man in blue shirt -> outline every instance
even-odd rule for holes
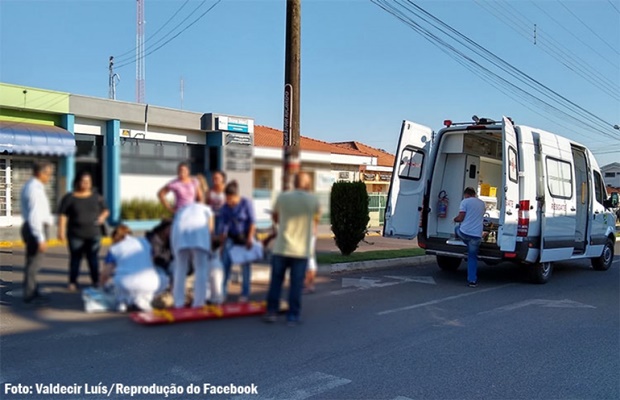
[[[52,174],[52,164],[48,161],[35,161],[33,168],[33,177],[29,179],[22,189],[20,201],[22,217],[24,221],[21,230],[21,234],[26,247],[26,259],[24,272],[23,297],[24,302],[29,303],[35,302],[40,303],[47,301],[45,297],[41,296],[36,279],[37,272],[40,268],[43,254],[47,250],[46,237],[46,230],[48,226],[53,224],[49,201],[45,192],[44,186],[49,182]]]

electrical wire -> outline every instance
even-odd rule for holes
[[[160,28],[151,35],[145,39],[144,44],[145,44],[151,40],[168,25],[189,2],[191,0],[186,0]],[[116,56],[114,57],[117,58],[121,58],[129,54],[135,54],[137,47],[134,47],[134,48]]]
[[[586,81],[592,84],[606,94],[616,100],[620,100],[620,86],[613,80],[607,78],[601,73],[584,60],[557,41],[550,36],[546,36],[544,30],[539,29],[538,34],[537,47],[554,58],[567,68],[583,78]],[[505,20],[505,15],[508,14],[518,23],[508,25],[515,30],[515,26],[531,26],[536,24],[528,18],[512,5],[507,3],[493,2],[480,2],[475,0],[478,5],[492,14],[501,21]],[[533,4],[543,12],[564,28],[563,26],[536,4]],[[606,61],[616,68],[619,67],[603,57]],[[503,10],[489,9],[496,6],[501,7]],[[524,35],[528,41],[531,37],[529,33]],[[519,20],[515,13],[523,18]]]
[[[620,14],[620,9],[610,0],[608,0],[608,2],[616,11],[617,12]]]
[[[187,16],[172,28],[164,35],[149,46],[149,49],[157,45],[163,41],[167,39],[167,37],[171,35],[174,31],[180,27],[188,20],[205,4],[207,0],[202,0]],[[134,59],[134,55],[129,55],[116,62],[119,64],[124,64],[131,60],[138,61]]]
[[[566,27],[565,24],[560,23],[553,15],[549,13],[544,9],[535,1],[530,1],[531,4],[537,8],[550,19],[561,28],[586,47],[591,51],[599,56],[600,58],[613,67],[618,68],[618,64],[611,61],[606,57],[598,51],[588,44],[578,36],[571,30]]]
[[[609,48],[617,54],[620,55],[620,52],[612,46],[603,38],[598,34],[587,24],[577,15],[571,10],[563,3],[563,2],[559,1],[557,2],[564,8],[576,19],[583,25],[593,34],[609,47]]]
[[[503,86],[500,90],[506,94],[507,90],[520,97],[536,103],[549,113],[555,113],[554,118],[561,114],[563,119],[570,119],[577,125],[584,127],[589,130],[595,131],[604,136],[617,140],[618,138],[602,128],[608,128],[610,124],[555,92],[549,88],[525,74],[454,29],[410,1],[407,2],[418,11],[418,14],[410,7],[400,2],[389,2],[385,0],[370,0],[375,4],[406,24],[444,52],[479,76],[483,75],[492,80],[494,87]],[[501,69],[512,77],[534,88],[560,105],[565,111],[516,85],[480,64],[467,55],[417,23],[394,5],[395,3],[452,39],[471,50],[496,67]],[[421,16],[419,12],[431,18],[434,22]],[[526,103],[521,102],[528,108],[533,108]],[[445,27],[440,29],[437,22]],[[580,114],[583,118],[577,118],[576,114]],[[451,32],[458,36],[451,35],[446,31]]]
[[[432,19],[433,23],[418,13],[417,16],[436,29],[446,34],[446,29],[455,35],[449,35],[452,39],[464,45],[497,67],[510,74],[517,79],[549,98],[563,104],[565,107],[570,108],[582,115],[593,119],[606,128],[613,125],[581,107],[515,67],[466,36],[457,30],[420,7],[411,0],[406,0],[407,3],[424,15]],[[435,23],[439,24],[445,28],[438,27]],[[411,8],[404,6],[411,12]]]
[[[219,4],[223,0],[218,0],[204,12],[180,31],[160,45],[151,50],[150,48],[145,52],[144,57],[148,56],[159,50],[183,33],[188,29],[195,24],[205,16]],[[115,68],[119,69],[132,64],[136,62],[136,60],[132,60],[121,64]]]
[[[590,83],[615,100],[620,100],[620,87],[613,81],[606,78],[599,72],[582,59],[573,53],[569,54],[561,48],[561,44],[549,37],[549,42],[540,39],[546,39],[546,36],[540,34],[545,32],[539,32],[539,38],[536,43],[536,46],[554,58],[567,68],[580,76],[586,81]],[[514,23],[506,24],[512,29],[524,37],[529,41],[532,37],[530,31],[524,30],[523,26],[532,26],[535,24],[516,9],[512,11],[505,9],[507,8],[499,9],[499,5],[505,3],[493,2],[482,2],[475,0],[478,5],[501,21],[505,21],[505,15],[510,14]],[[553,42],[559,43],[556,46]],[[522,16],[521,20],[518,15]]]

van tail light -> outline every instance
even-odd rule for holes
[[[518,217],[517,234],[518,237],[527,237],[529,228],[529,220],[530,200],[521,200],[519,203]]]

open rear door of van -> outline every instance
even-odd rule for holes
[[[430,149],[432,134],[432,129],[409,121],[403,121],[390,186],[386,208],[383,235],[389,237],[412,239],[418,235],[420,214],[425,189],[427,172],[430,165]]]
[[[517,136],[513,124],[508,118],[504,116],[502,122],[503,164],[503,173],[501,194],[498,195],[502,197],[501,203],[502,207],[500,217],[498,235],[498,243],[502,252],[514,252],[516,247],[518,216],[519,194],[518,153]]]

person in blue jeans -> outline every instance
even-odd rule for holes
[[[233,246],[243,245],[248,249],[252,249],[255,232],[255,216],[253,206],[249,200],[239,195],[239,187],[237,181],[231,181],[226,186],[224,192],[227,200],[220,210],[222,232],[220,242],[223,243],[222,258],[222,262],[224,269],[224,276],[222,293],[224,299],[226,298],[228,285],[232,263],[230,252]],[[250,294],[251,270],[251,263],[241,264],[242,274],[242,290],[239,302],[247,302]]]
[[[486,206],[484,202],[476,197],[476,192],[472,187],[467,187],[463,194],[463,199],[460,204],[459,213],[454,219],[454,223],[460,223],[460,226],[455,226],[455,235],[459,238],[467,245],[468,255],[467,259],[468,269],[467,280],[470,287],[477,287],[477,270],[478,262],[477,258],[482,236],[484,215],[486,211]]]
[[[272,323],[276,321],[280,305],[280,297],[286,270],[290,267],[289,307],[287,318],[289,325],[295,325],[300,322],[301,300],[304,281],[309,258],[313,255],[311,243],[319,217],[319,203],[317,198],[309,192],[311,188],[311,177],[305,173],[301,173],[295,176],[295,190],[284,192],[279,195],[273,208],[272,219],[277,228],[277,235],[273,250],[271,276],[267,299],[267,313],[264,319],[265,322]]]

